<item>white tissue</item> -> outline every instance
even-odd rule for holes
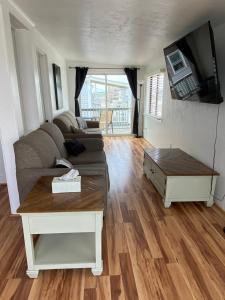
[[[67,181],[77,178],[79,175],[79,171],[74,169],[71,170],[67,173],[63,175],[60,177],[59,176],[59,180],[66,181]]]

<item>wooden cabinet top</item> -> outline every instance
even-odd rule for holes
[[[218,173],[192,157],[180,149],[144,149],[145,153],[155,162],[165,175],[170,176],[202,176],[219,175]]]
[[[94,211],[103,211],[104,207],[104,178],[101,176],[81,176],[81,192],[63,193],[58,193],[53,194],[51,185],[53,178],[52,176],[46,176],[39,179],[25,200],[21,204],[17,211],[19,214],[26,213],[42,213],[65,212]]]

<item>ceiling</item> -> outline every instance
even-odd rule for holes
[[[30,0],[13,0],[31,19],[35,23],[37,28],[64,57],[69,60],[74,60],[82,62],[88,62],[129,65],[144,65],[149,63],[162,49],[166,45],[190,30],[210,19],[215,26],[225,22],[225,0],[115,0]]]

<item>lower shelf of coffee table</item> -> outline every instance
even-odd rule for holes
[[[76,268],[95,267],[96,260],[95,251],[95,233],[88,233],[73,233],[51,234],[41,234],[39,237],[34,249],[34,266],[40,269],[47,269],[70,268]]]

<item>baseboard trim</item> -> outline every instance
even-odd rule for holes
[[[103,134],[103,137],[136,137],[136,135],[132,134]]]
[[[214,204],[225,216],[225,211],[222,207],[217,204],[219,203],[214,202]]]

